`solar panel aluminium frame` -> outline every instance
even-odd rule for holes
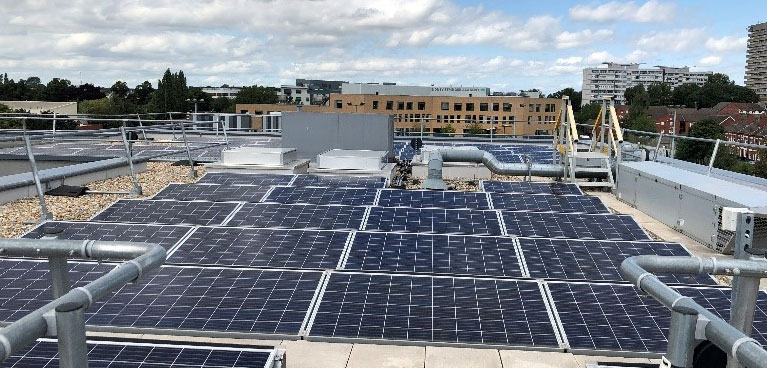
[[[270,353],[265,363],[264,368],[270,368],[274,367],[275,359],[277,355],[278,347],[271,348],[238,344],[219,344],[199,343],[184,341],[165,341],[150,339],[102,337],[93,336],[87,338],[86,344],[125,346],[150,347],[181,349],[219,351],[227,351],[238,352],[242,351],[256,353]],[[35,342],[40,342],[56,344],[58,340],[49,338],[40,338]]]
[[[485,186],[485,182],[489,180],[480,180],[478,186],[479,191],[491,193],[493,193],[486,190]],[[581,194],[562,194],[562,196],[570,196],[585,195],[585,193],[582,188],[578,187],[580,186],[575,185],[575,186]],[[525,194],[532,195],[550,195],[552,194],[546,193],[527,193]],[[569,183],[563,183],[566,184],[571,184]],[[529,182],[532,183],[536,183],[534,182]],[[511,194],[515,194],[513,193],[508,193]],[[495,180],[491,180],[489,181],[493,181]],[[541,183],[545,183],[547,182],[543,182]],[[509,181],[512,182],[514,181]]]
[[[215,183],[201,183],[199,182],[209,174],[239,174],[243,175],[243,174],[247,175],[248,173],[229,172],[225,171],[206,171],[203,175],[198,178],[196,182],[191,184],[198,184],[202,185],[207,184],[217,184]],[[291,180],[285,185],[292,186],[292,183],[297,179],[297,174],[271,174],[272,175],[279,175],[292,176]],[[252,173],[253,175],[257,175],[262,173]]]
[[[366,209],[363,215],[363,219],[359,228],[360,231],[365,231],[383,233],[406,233],[410,234],[447,235],[485,236],[508,236],[504,222],[502,217],[502,213],[507,212],[522,212],[520,211],[505,211],[489,209],[479,210],[481,209],[455,209],[433,208],[401,207],[364,206]],[[490,212],[494,212],[496,216],[496,221],[498,221],[501,234],[484,235],[474,234],[462,234],[422,232],[396,231],[387,231],[379,230],[379,231],[367,229],[369,215],[373,208],[390,209],[402,209],[425,210],[454,211],[463,211]]]
[[[544,212],[520,211],[510,211],[494,210],[500,215],[499,219],[503,219],[502,214],[507,213],[534,214],[551,215],[568,215],[599,216],[606,216],[629,217],[636,223],[638,227],[647,238],[647,240],[637,240],[615,239],[601,239],[579,238],[548,238],[557,240],[561,239],[570,240],[595,240],[614,241],[657,242],[663,240],[655,240],[636,218],[634,214],[614,213],[601,213],[597,214],[575,213]],[[504,221],[501,221],[504,233],[504,235],[525,238],[537,238],[546,239],[546,237],[539,237],[523,236],[512,234],[508,234]]]
[[[263,203],[286,204],[304,204],[328,206],[338,205],[358,207],[369,206],[375,206],[379,199],[383,188],[357,187],[337,187],[315,186],[306,186],[300,187],[285,185],[271,185],[260,201],[250,203]],[[290,202],[268,201],[273,191],[277,190],[279,188],[285,188],[298,190],[309,189],[333,191],[334,190],[340,191],[347,190],[368,190],[375,193],[371,202],[366,204],[353,204],[331,203],[322,203],[318,204],[307,202]]]
[[[98,221],[94,219],[120,201],[152,201],[160,203],[163,202],[189,202],[212,203],[231,203],[236,205],[230,213],[222,220],[221,224],[215,225],[206,225],[209,226],[225,226],[246,202],[233,201],[217,202],[201,200],[187,201],[183,201],[171,199],[154,200],[146,198],[118,198],[94,214],[85,221],[88,222],[107,223],[120,224],[151,224],[166,225],[189,226],[202,226],[198,224],[179,223],[169,224],[138,222],[128,222]]]
[[[259,203],[264,201],[264,200],[272,190],[274,186],[263,186],[247,184],[226,185],[222,184],[208,183],[192,183],[174,182],[170,182],[164,186],[159,190],[151,196],[144,198],[136,198],[143,200],[179,200],[171,198],[160,199],[156,198],[161,192],[168,188],[172,185],[179,185],[202,186],[209,186],[242,187],[268,187],[268,189],[257,202],[248,202],[251,203]],[[235,201],[238,202],[242,202],[249,203],[244,201]],[[232,201],[224,201],[227,202],[234,202]]]
[[[380,188],[374,203],[370,206],[376,207],[391,208],[409,208],[432,209],[460,209],[483,210],[492,210],[494,209],[490,200],[489,194],[481,191],[472,191],[450,190],[441,190],[419,189],[410,189],[384,188]],[[469,207],[461,208],[429,207],[414,207],[406,205],[394,206],[380,206],[380,197],[384,191],[422,192],[448,193],[469,194],[474,194],[478,196],[484,196],[488,204],[488,208],[473,208]]]
[[[411,346],[423,346],[446,347],[481,349],[499,349],[506,350],[511,349],[532,351],[555,352],[567,352],[561,335],[560,324],[556,320],[550,305],[551,301],[548,297],[544,288],[545,282],[536,280],[512,278],[476,277],[440,275],[436,276],[431,275],[394,274],[378,272],[368,272],[333,270],[328,270],[322,282],[319,295],[314,304],[309,321],[301,339],[312,342],[353,343],[360,343],[384,345]],[[522,345],[484,344],[460,343],[408,340],[338,337],[311,336],[311,329],[319,309],[332,274],[352,274],[394,276],[436,278],[471,279],[476,279],[536,283],[538,287],[550,321],[556,339],[559,347],[550,347]]]

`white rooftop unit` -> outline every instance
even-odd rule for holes
[[[388,152],[384,151],[358,150],[351,150],[333,149],[317,155],[317,167],[321,169],[344,170],[354,170],[375,171],[382,170],[385,165]]]
[[[275,148],[253,147],[240,147],[227,150],[223,150],[221,154],[221,163],[225,165],[251,165],[274,166],[282,166],[287,164],[296,160],[296,148]]]

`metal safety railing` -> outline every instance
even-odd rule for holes
[[[518,127],[527,124],[531,125],[546,124],[552,124],[556,120],[542,120],[528,121],[518,120],[512,116],[512,119],[494,119],[494,116],[487,116],[487,119],[434,117],[430,116],[426,117],[422,116],[413,118],[405,117],[400,118],[395,114],[391,114],[394,118],[394,122],[418,124],[419,130],[403,130],[407,128],[395,128],[395,138],[400,137],[405,137],[409,138],[418,137],[422,139],[427,137],[474,138],[484,138],[490,141],[508,139],[512,138],[517,139],[549,139],[552,137],[547,134],[525,135],[518,134]],[[482,129],[488,133],[472,132],[429,132],[425,131],[427,125],[432,123],[447,124],[457,123],[460,124],[484,124],[489,125],[490,129]],[[499,127],[503,130],[500,134],[496,131]],[[505,130],[510,127],[509,133]],[[551,112],[552,116],[557,112]],[[539,129],[545,131],[549,129]]]
[[[44,257],[48,259],[53,301],[0,329],[0,363],[41,337],[54,337],[58,338],[59,366],[63,368],[88,368],[84,312],[96,302],[127,284],[136,281],[142,276],[158,268],[166,261],[166,250],[161,246],[156,244],[121,242],[87,241],[50,239],[0,239],[0,257]],[[78,258],[98,260],[125,260],[126,262],[90,283],[73,289],[69,279],[67,259]]]

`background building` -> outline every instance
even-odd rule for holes
[[[683,84],[695,84],[702,86],[713,72],[709,71],[695,72],[686,67],[681,68],[660,66],[653,68],[640,68],[638,63],[624,64],[608,62],[603,66],[583,69],[582,98],[582,105],[601,101],[603,97],[613,97],[618,104],[626,104],[624,93],[626,89],[642,84],[646,88],[655,83],[668,83],[672,89]]]
[[[461,96],[465,97],[482,96],[489,96],[490,92],[488,88],[484,87],[461,87],[415,86],[397,85],[393,83],[385,83],[381,84],[373,83],[344,83],[341,88],[341,94],[360,94],[383,95],[423,96]]]
[[[745,86],[756,92],[762,101],[767,101],[767,23],[761,23],[748,27],[749,34],[747,46],[746,59]]]
[[[206,93],[212,96],[214,99],[223,97],[224,98],[234,99],[241,89],[240,87],[202,87],[201,90]]]
[[[295,85],[301,87],[307,87],[310,98],[310,103],[313,105],[323,105],[327,103],[330,94],[335,93],[341,93],[341,87],[343,83],[349,83],[345,81],[322,80],[312,79],[296,79]]]
[[[277,94],[279,103],[299,105],[307,104],[311,104],[311,98],[309,92],[309,88],[304,86],[286,85],[281,85],[279,89]]]
[[[70,102],[59,102],[37,101],[0,101],[0,104],[8,106],[12,110],[22,109],[27,112],[34,114],[38,114],[43,112],[54,113],[54,112],[61,115],[76,115],[78,112],[78,102],[74,101]]]

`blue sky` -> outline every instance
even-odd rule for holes
[[[595,66],[605,61],[638,62],[653,65],[685,66],[725,73],[738,83],[743,83],[747,26],[762,21],[756,10],[764,6],[763,0],[737,1],[479,1],[457,0],[366,0],[344,1],[316,0],[130,0],[123,1],[89,0],[54,1],[28,0],[4,4],[0,20],[0,71],[16,79],[36,75],[46,80],[55,76],[108,86],[118,79],[134,85],[146,79],[155,82],[166,68],[183,69],[191,85],[275,85],[292,83],[295,78],[339,79],[354,82],[396,82],[401,84],[485,86],[505,92],[538,87],[548,93],[569,86],[580,89],[583,67]]]

